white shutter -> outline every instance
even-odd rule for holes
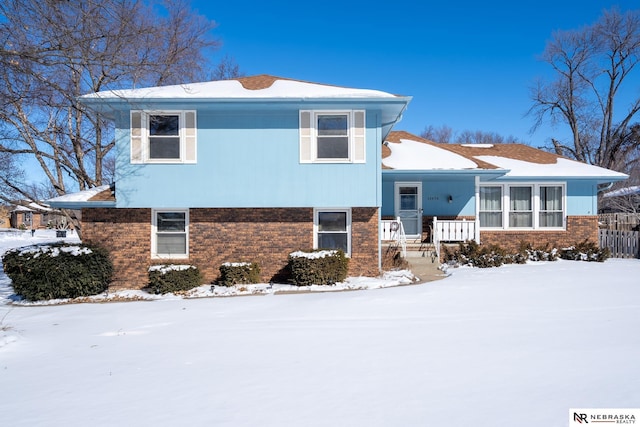
[[[185,119],[185,124],[184,128],[185,134],[185,150],[184,163],[197,163],[197,145],[196,136],[197,132],[196,119],[196,111],[186,111],[184,115]]]
[[[355,163],[366,163],[366,153],[365,134],[366,130],[365,117],[365,110],[357,110],[353,112],[353,152],[354,150],[353,161]]]
[[[300,110],[299,115],[299,137],[300,163],[310,163],[312,160],[311,146],[312,148],[312,113],[308,110]]]
[[[131,137],[130,158],[131,163],[142,163],[143,161],[142,149],[143,129],[143,115],[141,111],[131,111],[130,116],[130,133]]]

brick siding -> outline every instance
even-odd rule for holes
[[[201,270],[206,284],[218,278],[220,264],[227,262],[257,262],[261,269],[262,282],[286,280],[285,268],[289,252],[300,250],[310,250],[313,245],[313,208],[271,208],[249,209],[197,208],[189,210],[189,259],[169,260],[151,259],[151,209],[83,209],[82,224],[83,241],[103,245],[111,252],[115,271],[113,289],[135,289],[144,287],[147,282],[147,269],[151,264],[175,263],[195,265]],[[378,275],[378,208],[352,208],[352,256],[350,262],[349,275]]]
[[[530,243],[535,246],[543,246],[548,243],[558,248],[566,247],[585,240],[598,243],[598,220],[597,216],[569,216],[567,219],[567,225],[566,230],[516,230],[494,231],[483,231],[481,228],[480,237],[482,244],[496,244],[507,249],[515,250],[519,248],[521,242]]]

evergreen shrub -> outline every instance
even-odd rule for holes
[[[610,257],[610,250],[607,248],[601,248],[595,243],[585,239],[585,240],[570,247],[561,249],[560,252],[560,257],[567,260],[603,262]]]
[[[323,285],[331,285],[345,280],[348,273],[348,264],[349,260],[342,250],[319,250],[321,251],[303,252],[295,252],[289,255],[288,266],[290,270],[292,283],[298,286]]]
[[[219,267],[220,273],[220,278],[217,283],[222,286],[232,286],[236,284],[252,284],[259,283],[260,279],[260,269],[258,263],[251,263],[244,262],[240,263],[227,263],[223,264]]]
[[[73,298],[96,295],[107,290],[113,273],[113,266],[107,251],[102,248],[80,244],[59,244],[33,246],[15,249],[7,252],[3,258],[4,271],[11,280],[14,292],[27,300],[32,301]]]
[[[161,294],[183,292],[197,287],[201,285],[202,279],[199,269],[197,267],[189,265],[157,265],[149,268],[148,276],[149,278],[149,284],[145,289],[150,292],[156,294]]]

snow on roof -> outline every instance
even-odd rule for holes
[[[505,177],[532,177],[593,178],[617,181],[626,179],[628,175],[607,169],[564,158],[560,156],[522,144],[438,144],[403,131],[393,131],[387,138],[388,144],[383,149],[383,167],[401,170],[463,170],[468,169],[491,170],[501,170]]]
[[[86,190],[73,193],[70,193],[47,200],[51,203],[68,202],[84,202],[88,201],[93,197],[104,191],[108,190],[111,187],[108,185],[103,185]]]
[[[474,156],[480,160],[510,171],[504,176],[511,177],[587,177],[609,178],[618,180],[627,178],[627,175],[607,169],[564,158],[558,157],[556,163],[547,164],[543,164],[531,162],[499,156]]]
[[[393,98],[397,96],[388,93],[376,90],[350,88],[292,80],[273,76],[262,75],[231,80],[225,80],[176,85],[124,90],[104,91],[85,95],[80,98],[87,100],[94,99],[123,99],[202,99],[206,98],[243,99],[261,98],[265,99],[282,98],[389,98]]]
[[[12,211],[12,212],[21,211],[29,212],[40,211],[48,211],[52,210],[48,207],[44,205],[33,202],[32,202],[25,206],[23,205],[19,205],[15,207]]]
[[[451,170],[474,169],[478,167],[478,164],[467,158],[455,153],[440,148],[434,145],[408,139],[401,138],[399,143],[391,143],[386,146],[391,150],[391,155],[382,160],[384,166],[398,170]]]
[[[603,197],[614,197],[623,196],[636,195],[640,194],[640,186],[631,186],[629,187],[622,188],[612,191],[608,192],[603,195]]]

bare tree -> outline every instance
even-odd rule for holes
[[[240,77],[244,77],[244,73],[242,73],[239,66],[231,56],[225,55],[211,73],[210,80],[225,80],[232,79]]]
[[[622,114],[617,116],[620,93],[633,93],[637,91],[625,91],[629,78],[640,58],[640,11],[630,11],[623,13],[615,8],[604,12],[595,24],[573,31],[558,31],[553,34],[544,51],[541,58],[553,68],[557,78],[550,82],[539,81],[531,92],[533,104],[529,112],[535,119],[534,130],[547,120],[555,125],[562,124],[568,126],[572,136],[571,141],[563,141],[557,138],[550,138],[556,153],[569,156],[581,161],[623,171],[628,170],[632,163],[637,162],[638,140],[631,125],[640,107],[640,99],[636,94]]]
[[[495,132],[475,131],[465,130],[461,132],[456,132],[451,128],[445,125],[438,127],[430,125],[425,129],[420,136],[429,140],[440,143],[474,143],[491,144],[514,143],[521,142],[515,137],[511,136],[505,137]]]
[[[439,127],[435,127],[432,125],[428,125],[425,129],[420,136],[431,141],[441,143],[451,143],[453,138],[453,129],[445,125]]]
[[[57,194],[64,194],[69,190],[90,188],[101,184],[113,174],[108,165],[113,164],[111,151],[114,146],[113,131],[101,115],[87,109],[76,100],[79,95],[102,90],[191,82],[205,76],[206,65],[205,50],[218,47],[218,42],[210,36],[214,23],[192,12],[186,0],[161,1],[151,0],[4,0],[0,6],[0,152],[14,156],[31,156],[38,164]]]

